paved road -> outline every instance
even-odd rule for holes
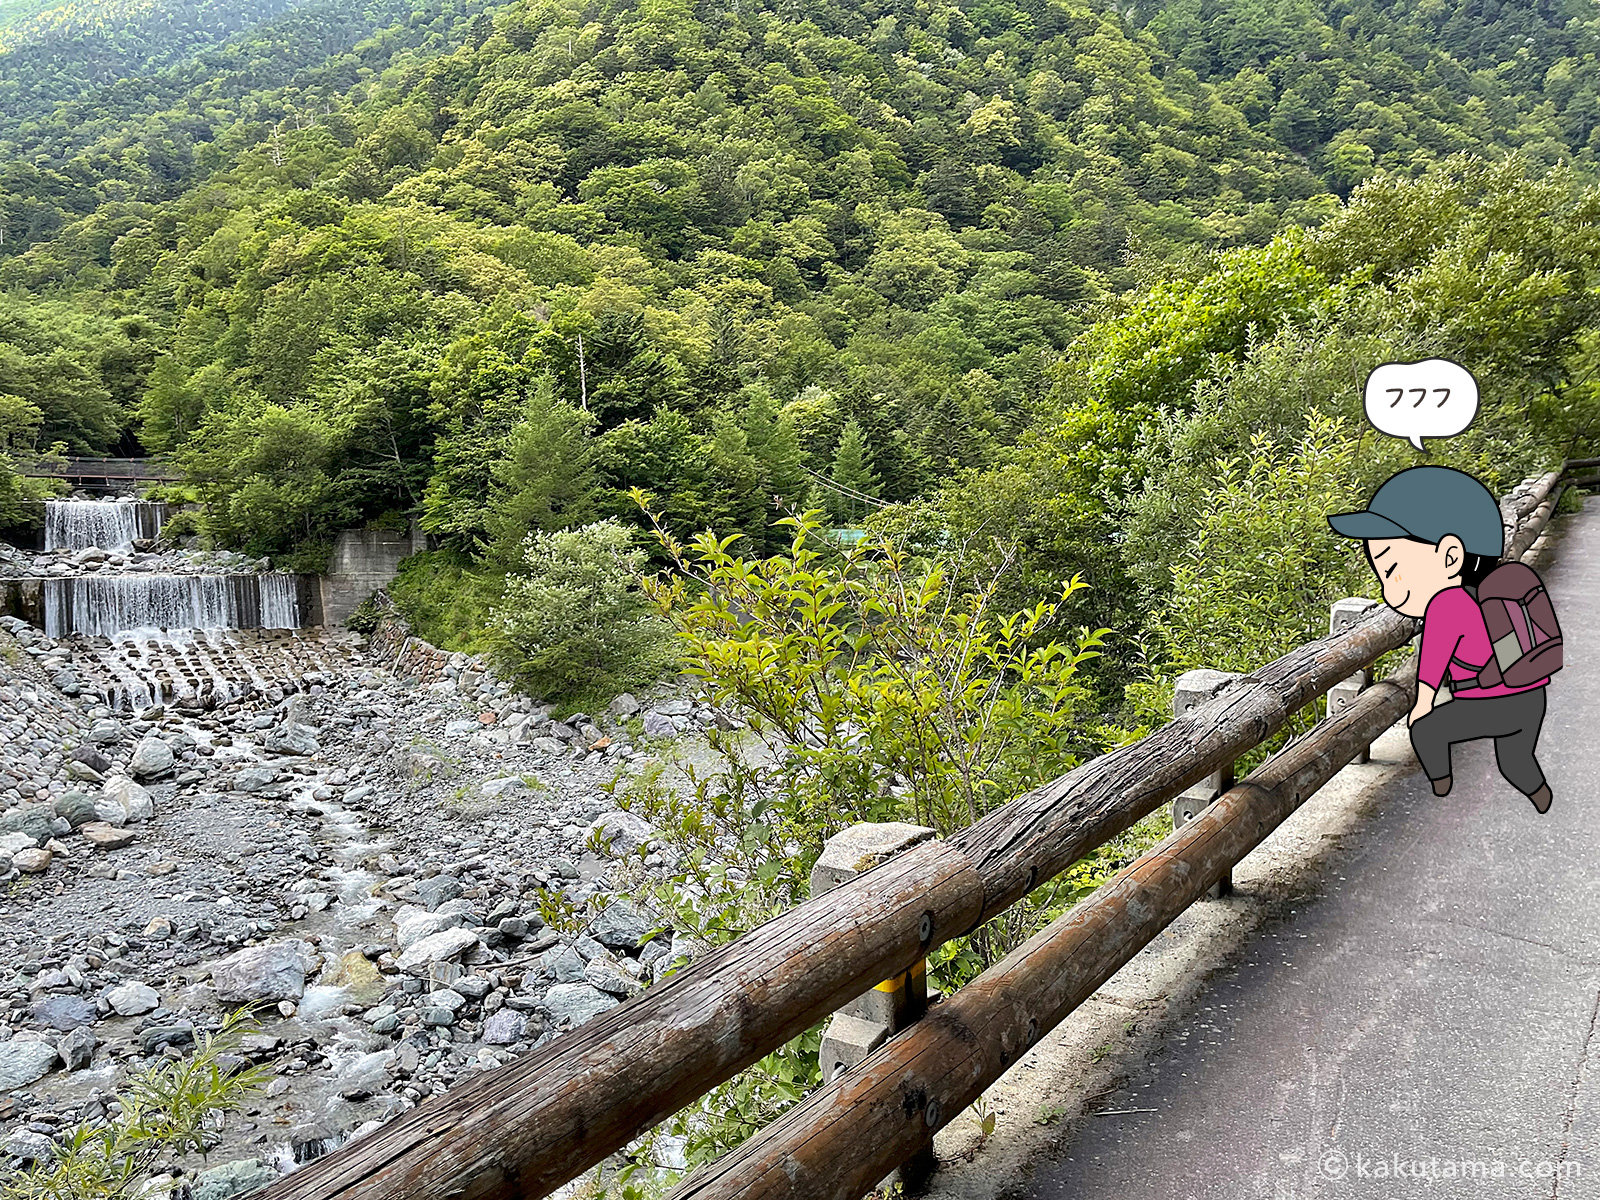
[[[1600,505],[1575,520],[1546,575],[1563,623],[1569,665],[1554,681],[1540,753],[1556,799],[1544,818],[1497,774],[1488,745],[1457,749],[1454,793],[1439,801],[1419,771],[1391,786],[1372,822],[1345,849],[1322,894],[1258,937],[1241,965],[1219,974],[1186,1034],[1104,1106],[1111,1110],[1152,1109],[1090,1118],[1013,1194],[1055,1200],[1303,1200],[1311,1198],[1512,1200],[1600,1198],[1600,793]]]

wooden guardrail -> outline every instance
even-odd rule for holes
[[[538,1197],[581,1174],[640,1134],[877,984],[909,969],[937,945],[969,932],[1193,784],[1226,767],[1284,726],[1295,712],[1413,638],[1420,624],[1379,606],[1347,630],[1298,647],[1154,732],[1006,804],[946,841],[924,841],[697,960],[667,980],[505,1067],[483,1074],[279,1181],[260,1195],[266,1200],[414,1200]],[[1390,677],[1285,750],[1091,898],[732,1154],[683,1182],[675,1196],[857,1197],[917,1150],[1045,1032],[1405,710],[1414,680]],[[1515,488],[1502,504],[1513,557],[1526,551],[1555,508],[1560,471]]]

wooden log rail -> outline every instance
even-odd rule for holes
[[[1378,607],[1351,627],[1293,650],[1161,728],[1001,807],[947,841],[927,841],[779,916],[545,1047],[459,1086],[260,1192],[264,1200],[426,1200],[539,1197],[583,1173],[642,1133],[886,978],[905,971],[939,944],[969,932],[1196,782],[1260,744],[1331,687],[1412,639],[1419,623]],[[907,1032],[749,1143],[711,1171],[729,1181],[732,1162],[755,1163],[774,1137],[850,1088],[886,1053],[898,1053]],[[1554,510],[1559,471],[1515,489],[1502,505],[1515,542]],[[1374,687],[1333,722],[1349,745],[1370,743],[1403,688]],[[1219,877],[1209,866],[1243,843],[1232,833],[1209,858],[1171,869],[1187,882],[1162,884],[1174,898],[1194,883],[1201,893]],[[1267,787],[1258,773],[1233,791],[1305,798],[1322,759]],[[959,1087],[930,1115],[927,1088],[918,1115],[922,1140],[968,1102]],[[1038,1030],[1075,993],[1063,982],[1046,1005],[1019,989]],[[960,1031],[941,1014],[971,1012],[952,1006],[971,985],[912,1029]],[[1210,845],[1214,820],[1185,825],[1183,846]],[[1139,898],[1116,920],[1148,926]],[[841,1157],[865,1145],[842,1134],[835,1146]],[[773,1195],[845,1195],[820,1186]],[[682,1195],[698,1195],[704,1173],[685,1183]],[[1032,987],[1031,976],[1017,976],[1004,989]],[[904,1139],[884,1133],[884,1145],[899,1153]],[[952,1072],[969,1057],[951,1052],[945,1060]],[[1022,1044],[1009,1034],[1002,1053],[1019,1053]],[[1306,758],[1308,738],[1286,751]]]

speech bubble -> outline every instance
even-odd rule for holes
[[[1448,360],[1432,358],[1412,363],[1386,363],[1370,372],[1363,391],[1366,418],[1380,432],[1408,440],[1418,451],[1427,452],[1422,439],[1450,437],[1467,429],[1479,408],[1479,391],[1475,378],[1466,368]]]

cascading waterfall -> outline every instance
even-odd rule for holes
[[[165,517],[165,504],[142,501],[120,500],[51,500],[45,502],[45,550],[79,550],[96,547],[112,551],[128,551],[136,539],[156,538],[159,534]]]
[[[293,629],[301,625],[297,577],[283,574],[193,575],[103,575],[57,578],[43,580],[46,635],[56,638],[71,633],[108,636],[139,629]]]

